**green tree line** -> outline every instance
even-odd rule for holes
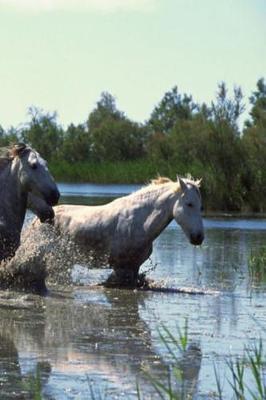
[[[191,95],[179,93],[177,86],[167,91],[152,111],[149,119],[142,124],[133,121],[117,108],[115,99],[110,93],[104,92],[85,122],[77,125],[71,124],[64,129],[60,124],[56,113],[48,113],[34,107],[29,108],[29,122],[17,128],[12,127],[6,131],[0,126],[0,146],[5,146],[16,141],[24,141],[39,151],[49,162],[50,168],[57,179],[63,181],[83,181],[113,183],[142,183],[159,174],[168,176],[175,180],[176,174],[183,175],[190,173],[193,177],[202,178],[202,191],[206,209],[216,210],[261,212],[266,210],[266,81],[261,77],[249,99],[249,117],[239,129],[239,119],[245,110],[241,88],[234,87],[233,94],[229,97],[227,85],[223,82],[218,85],[216,96],[210,105],[196,103]]]

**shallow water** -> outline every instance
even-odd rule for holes
[[[91,288],[87,286],[105,279],[108,270],[89,270],[83,266],[76,265],[72,272],[73,285],[68,287],[53,286],[46,298],[12,292],[0,292],[0,399],[32,399],[40,384],[43,399],[87,399],[91,398],[136,399],[136,381],[138,380],[144,399],[157,398],[148,380],[141,370],[148,365],[152,375],[164,379],[166,368],[170,361],[168,353],[159,336],[158,330],[164,325],[177,337],[177,326],[183,327],[187,317],[189,328],[189,342],[195,344],[196,351],[191,352],[188,367],[184,361],[190,356],[179,354],[178,367],[184,378],[176,388],[184,398],[211,399],[216,388],[213,364],[217,365],[224,383],[224,399],[231,399],[231,390],[226,378],[230,376],[226,363],[229,356],[242,356],[244,346],[259,338],[266,339],[266,282],[252,281],[248,271],[248,256],[266,243],[266,220],[206,218],[204,222],[206,233],[204,244],[199,248],[192,247],[174,222],[164,231],[154,244],[154,250],[150,261],[146,262],[142,269],[149,272],[149,276],[160,286],[172,288],[194,288],[208,294],[192,294],[168,292],[137,291]],[[120,195],[128,193],[137,187],[110,185],[61,185],[60,189],[66,197],[62,200],[69,203],[100,204]],[[199,348],[203,356],[200,363]]]

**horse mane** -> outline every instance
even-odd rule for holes
[[[9,146],[3,147],[0,148],[0,170],[6,167],[8,163],[10,163],[15,157],[20,155],[26,150],[30,149],[26,144],[22,143],[16,143],[18,144],[13,144]]]
[[[150,183],[156,185],[172,182],[173,182],[170,178],[166,177],[157,176],[159,177],[152,179]]]
[[[150,184],[154,185],[158,185],[167,183],[171,182],[174,183],[178,183],[176,182],[167,177],[158,176],[150,181]],[[199,188],[201,183],[201,179],[195,179],[190,175],[192,174],[188,174],[184,177],[179,177],[182,179],[187,183],[197,187]]]
[[[12,159],[10,155],[10,148],[8,147],[1,147],[0,150],[0,170],[4,169],[7,165],[8,164],[9,164]]]
[[[14,144],[9,150],[11,157],[14,158],[17,156],[21,155],[25,150],[29,150],[30,148],[24,143],[16,143],[18,144]]]
[[[177,193],[181,191],[181,187],[178,181],[174,181],[170,178],[161,176],[157,176],[157,177],[151,180],[147,185],[132,193],[130,196],[134,196],[137,200],[138,198],[142,199],[151,197],[155,194],[157,195],[167,187],[174,193]],[[187,174],[186,177],[182,178],[186,183],[191,185],[195,187],[198,193],[199,189],[201,180],[196,180],[189,174]]]

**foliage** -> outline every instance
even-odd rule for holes
[[[232,357],[226,362],[229,369],[231,376],[228,381],[232,390],[233,397],[237,400],[244,400],[248,399],[257,400],[264,400],[266,397],[266,390],[265,373],[266,359],[264,351],[262,339],[261,339],[249,347],[245,347],[244,354],[242,358],[233,359]],[[215,374],[219,399],[224,400],[220,376],[215,366]],[[247,377],[248,372],[250,377],[248,383]]]
[[[49,162],[56,179],[64,181],[76,181],[140,183],[146,182],[157,174],[166,175],[174,179],[177,173],[183,175],[190,173],[194,176],[202,178],[202,191],[205,209],[232,211],[250,211],[261,212],[266,210],[266,82],[261,78],[249,99],[251,107],[249,120],[245,122],[242,132],[239,127],[239,118],[245,109],[241,87],[235,87],[230,98],[225,82],[221,82],[218,86],[215,100],[209,105],[195,103],[191,95],[179,93],[177,86],[166,92],[154,108],[148,121],[144,124],[137,123],[128,118],[125,113],[118,109],[115,98],[108,92],[103,92],[84,124],[71,124],[64,130],[58,122],[56,113],[47,113],[35,107],[29,109],[30,122],[17,129],[12,127],[5,131],[0,124],[0,146],[6,146],[10,143],[23,140],[39,151]]]
[[[32,106],[29,110],[30,121],[21,132],[21,136],[24,142],[29,143],[33,147],[39,151],[45,159],[50,160],[56,156],[62,143],[62,129],[57,123],[57,117],[56,113],[45,113],[41,110]]]
[[[152,375],[149,371],[148,365],[143,370],[145,375],[153,387],[160,399],[179,400],[190,398],[191,393],[188,393],[182,382],[186,380],[186,375],[185,371],[189,366],[193,368],[195,363],[199,365],[197,369],[199,373],[201,358],[201,352],[199,347],[195,345],[189,347],[188,336],[188,319],[185,320],[184,328],[177,327],[178,334],[177,336],[173,335],[169,329],[164,325],[158,331],[160,339],[167,351],[170,361],[170,367],[169,365],[165,367],[165,377],[161,376],[158,378]],[[141,393],[141,389],[137,383],[137,394],[139,400],[142,398]]]
[[[225,82],[221,82],[218,86],[218,89],[216,99],[216,103],[212,101],[211,109],[213,120],[217,125],[224,124],[225,121],[230,125],[234,133],[237,134],[238,132],[238,127],[237,123],[238,119],[245,109],[245,107],[242,102],[243,96],[241,88],[236,86],[234,88],[234,95],[233,99],[228,98],[228,90],[226,86]]]
[[[149,182],[150,178],[158,175],[159,171],[163,171],[163,175],[170,175],[167,165],[162,165],[162,168],[158,168],[157,164],[151,161],[144,159],[137,160],[120,162],[104,162],[100,163],[92,162],[80,162],[72,163],[65,161],[54,161],[49,164],[49,168],[53,175],[56,176],[58,181],[65,182],[78,182],[83,181],[97,183],[119,183],[123,182],[138,183],[145,183]],[[171,174],[174,178],[176,170]]]
[[[0,124],[0,147],[4,147],[9,145],[9,144],[14,142],[14,143],[18,141],[18,137],[19,135],[17,131],[14,127],[9,128],[6,132]]]
[[[91,150],[91,141],[90,136],[85,124],[80,124],[76,127],[74,124],[70,124],[67,129],[63,133],[62,139],[62,143],[58,152],[58,160],[64,160],[70,163],[75,163],[90,159]]]
[[[152,385],[159,398],[163,400],[182,400],[190,398],[194,398],[195,393],[175,389],[181,387],[182,390],[184,386],[179,384],[186,379],[184,373],[184,365],[187,365],[192,371],[198,358],[198,371],[195,377],[197,381],[200,367],[201,355],[200,349],[195,353],[195,344],[193,348],[193,353],[189,350],[191,346],[188,339],[188,324],[187,319],[183,330],[178,329],[177,336],[173,335],[168,329],[163,326],[159,333],[161,340],[167,351],[170,361],[171,367],[167,368],[167,378],[165,379],[161,376],[158,378],[150,374],[146,367],[145,372],[146,377]],[[256,400],[266,400],[266,383],[265,379],[266,357],[261,339],[251,345],[244,348],[244,355],[240,358],[236,358],[230,357],[226,363],[229,371],[229,376],[227,376],[227,381],[231,390],[232,398],[239,400],[245,400],[249,399]],[[214,397],[220,400],[224,400],[228,398],[228,394],[224,397],[223,390],[223,386],[218,368],[214,364],[214,375],[216,379],[216,387],[217,391]],[[137,390],[138,400],[142,399],[140,386],[137,384]],[[194,358],[189,359],[192,353]],[[192,389],[196,387],[196,385],[192,385]],[[187,359],[187,363],[183,362]]]
[[[251,253],[251,254],[248,261],[249,272],[252,279],[252,281],[265,282],[266,282],[266,246],[263,246],[263,247],[256,251]]]
[[[105,161],[120,161],[133,160],[144,156],[144,141],[145,133],[143,128],[127,119],[123,118],[118,120],[111,118],[103,120],[98,128],[94,129],[91,133],[92,141],[93,142],[92,155],[93,159],[100,162]]]
[[[91,140],[91,151],[92,159],[99,162],[106,161],[112,161],[131,160],[143,157],[145,153],[146,129],[140,125],[127,119],[122,111],[117,110],[114,97],[107,93],[102,93],[100,101],[97,103],[97,107],[93,110],[88,119],[87,124]]]
[[[252,106],[250,113],[251,121],[246,121],[242,139],[243,151],[245,155],[246,165],[246,169],[243,178],[246,189],[245,201],[250,204],[253,210],[258,212],[265,210],[266,184],[266,85],[263,79],[260,79],[257,83],[257,91],[254,92],[250,98]]]
[[[177,86],[174,86],[171,91],[166,92],[162,99],[152,112],[150,119],[148,123],[151,127],[154,133],[160,132],[160,133],[168,134],[175,125],[177,121],[190,119],[198,106],[193,102],[192,97],[186,94],[183,95],[179,93]]]

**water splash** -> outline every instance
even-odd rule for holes
[[[107,255],[101,252],[100,254],[79,246],[75,244],[71,238],[65,235],[60,235],[53,225],[45,223],[41,224],[36,218],[32,223],[28,224],[22,232],[21,245],[12,259],[1,266],[0,271],[0,287],[5,289],[8,288],[16,288],[33,292],[44,293],[47,291],[46,284],[50,286],[69,286],[73,285],[78,286],[85,285],[90,287],[103,286],[108,282],[108,274],[112,271],[108,268],[108,262]],[[191,287],[173,287],[172,282],[166,279],[159,281],[155,281],[146,277],[150,270],[150,269],[139,275],[138,287],[129,287],[132,289],[147,290],[156,292],[173,293],[180,293],[200,295],[205,294],[218,295],[217,291],[203,288]],[[121,283],[111,287],[124,287]],[[94,272],[97,266],[98,274]],[[157,266],[152,265],[152,270]]]
[[[67,237],[58,235],[53,226],[49,224],[40,224],[36,219],[33,223],[28,225],[22,233],[21,244],[13,258],[1,265],[0,275],[1,287],[6,289],[11,287],[38,292],[42,292],[46,291],[46,281],[51,284],[63,284],[67,285],[72,283],[71,276],[73,265],[78,263],[87,264],[93,260],[89,254],[83,254],[77,246]]]

